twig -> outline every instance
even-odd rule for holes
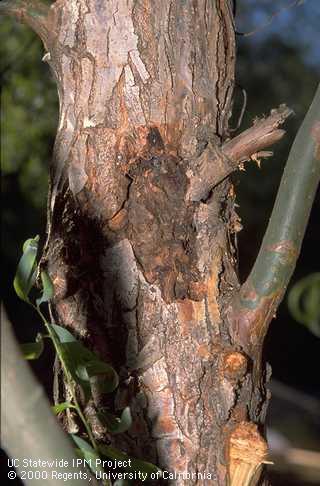
[[[241,133],[233,139],[227,142],[219,149],[209,144],[201,156],[196,160],[195,165],[191,167],[188,173],[190,181],[187,198],[193,201],[199,201],[207,198],[211,190],[220,182],[239,167],[243,162],[256,159],[255,155],[265,156],[269,156],[271,152],[260,152],[264,149],[272,145],[283,137],[285,131],[278,128],[293,112],[283,104],[278,109],[272,110],[270,116],[254,122],[253,126]]]
[[[72,399],[74,403],[75,408],[84,426],[89,438],[92,445],[95,450],[98,451],[98,448],[92,432],[89,425],[82,412],[81,408],[77,399],[76,392],[75,384],[71,376],[64,358],[63,353],[61,353],[61,347],[59,346],[59,342],[56,335],[51,326],[38,306],[35,305],[31,304],[34,309],[39,315],[45,325],[54,346],[56,353],[59,358],[66,380],[69,389],[71,393]]]
[[[240,289],[228,311],[234,342],[239,344],[250,354],[254,353],[256,348],[261,348],[268,327],[285,292],[288,283],[294,270],[301,246],[308,220],[320,177],[320,84],[313,101],[293,143],[282,178],[270,220],[257,259],[247,280]]]
[[[312,417],[319,422],[320,416],[320,400],[310,395],[306,394],[279,381],[272,379],[270,386],[272,397],[282,400],[286,402],[286,406],[290,406],[292,404],[299,409],[299,413],[306,413]]]
[[[241,88],[243,99],[243,101],[239,117],[236,125],[234,128],[230,128],[229,130],[230,132],[234,132],[238,130],[240,128],[243,118],[246,109],[247,103],[247,93],[245,89],[243,88]]]
[[[289,447],[280,452],[272,452],[271,449],[270,458],[274,464],[272,468],[274,470],[283,472],[288,471],[296,476],[303,477],[305,481],[308,477],[308,484],[319,484],[320,480],[320,452],[316,451]]]
[[[284,12],[301,4],[304,3],[304,0],[294,0],[294,1],[287,5],[281,8],[277,11],[272,13],[268,18],[267,21],[260,25],[252,31],[244,33],[235,31],[237,35],[240,35],[244,37],[248,37],[253,35],[263,30],[271,24],[274,18],[275,18]]]
[[[306,450],[298,448],[291,448],[285,452],[285,458],[288,463],[307,468],[311,468],[317,470],[317,479],[320,480],[320,452],[316,451]]]
[[[2,0],[0,3],[0,15],[6,15],[14,17],[19,21],[28,25],[39,35],[44,43],[48,38],[50,29],[48,27],[48,15],[50,10],[49,6],[39,0]]]

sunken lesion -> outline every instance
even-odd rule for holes
[[[201,276],[196,264],[196,256],[194,251],[196,234],[193,224],[194,214],[196,205],[192,203],[186,203],[185,198],[188,182],[183,161],[177,156],[167,152],[159,131],[155,128],[151,128],[147,137],[148,147],[143,156],[138,158],[135,163],[130,166],[128,174],[132,181],[130,188],[127,202],[125,206],[128,216],[127,234],[132,244],[135,255],[142,269],[144,276],[148,282],[159,286],[162,292],[163,299],[167,302],[188,298],[199,300],[203,299],[202,291]]]

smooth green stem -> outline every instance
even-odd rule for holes
[[[312,103],[293,143],[283,174],[270,220],[256,261],[248,278],[239,291],[228,311],[229,319],[232,325],[233,340],[241,345],[250,354],[262,345],[268,326],[276,311],[282,299],[295,267],[300,251],[311,209],[316,193],[320,177],[320,84]]]
[[[258,256],[248,279],[253,283],[255,289],[263,295],[270,292],[276,287],[280,286],[284,289],[287,285],[293,272],[300,250],[320,178],[320,156],[319,152],[320,138],[320,87],[319,85],[313,101],[293,143],[282,178],[270,220]]]
[[[72,396],[75,406],[75,407],[80,418],[81,419],[86,430],[91,443],[96,452],[99,452],[98,447],[93,435],[90,427],[86,420],[84,415],[83,415],[82,411],[75,394],[74,390],[72,390],[73,396]]]
[[[62,472],[70,474],[67,484],[71,486],[88,486],[88,484],[96,484],[94,480],[89,483],[88,479],[75,477],[75,469],[72,465],[77,458],[74,448],[52,413],[49,401],[43,388],[36,379],[29,366],[23,357],[18,343],[15,338],[12,326],[7,317],[5,310],[1,307],[1,417],[1,436],[2,446],[10,457],[17,460],[17,473],[22,475],[23,461],[26,457],[33,461],[43,461],[43,473],[47,472],[48,478],[42,481],[28,474],[23,481],[26,486],[38,486],[42,484],[49,486],[65,486],[66,482],[62,479],[52,477],[52,467],[49,466],[50,462],[64,460],[66,465]],[[86,469],[82,466],[80,471],[87,475]],[[47,430],[50,430],[50,440],[48,440]]]
[[[54,345],[55,350],[58,356],[62,366],[69,388],[71,392],[73,402],[78,415],[82,422],[85,428],[91,443],[94,449],[98,452],[98,447],[93,435],[90,427],[82,411],[76,396],[75,385],[74,381],[70,375],[66,364],[60,352],[59,345],[60,344],[54,331],[44,315],[41,311],[39,307],[31,303],[32,306],[36,311],[39,315],[47,329],[50,337]]]

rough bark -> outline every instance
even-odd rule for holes
[[[234,30],[228,2],[154,1],[120,1],[56,2],[51,22],[56,36],[49,50],[58,85],[61,107],[53,170],[52,215],[49,267],[56,289],[55,310],[61,321],[89,340],[93,347],[116,366],[122,379],[117,398],[118,408],[130,404],[134,417],[134,424],[127,436],[118,441],[130,454],[146,458],[172,472],[211,473],[216,483],[225,484],[227,471],[225,454],[226,430],[237,392],[224,373],[225,362],[232,351],[228,334],[221,315],[221,304],[238,284],[235,272],[231,232],[226,223],[233,216],[233,198],[229,181],[220,185],[206,204],[185,201],[188,187],[187,169],[198,158],[209,143],[216,147],[227,137],[234,77]],[[247,420],[246,403],[240,420]]]
[[[234,234],[242,227],[234,210],[234,192],[228,174],[244,161],[268,155],[262,150],[284,135],[278,127],[289,113],[283,108],[233,141],[229,140],[228,122],[231,114],[234,79],[235,43],[231,2],[223,0],[108,0],[57,0],[49,10],[45,22],[36,26],[48,51],[44,58],[50,65],[56,78],[60,102],[60,116],[52,167],[47,251],[44,257],[55,286],[54,315],[58,321],[72,330],[118,370],[122,381],[115,401],[118,409],[130,404],[135,423],[127,434],[116,441],[128,453],[154,462],[170,472],[191,474],[188,484],[228,484],[238,484],[237,467],[242,462],[250,465],[242,484],[256,484],[267,447],[262,436],[266,408],[265,371],[258,354],[258,363],[253,369],[252,360],[232,339],[225,311],[239,287]],[[92,421],[97,439],[105,439],[105,431]],[[106,398],[96,395],[94,407],[99,408]],[[185,484],[185,480],[176,478],[175,485]],[[202,480],[199,473],[212,475]]]

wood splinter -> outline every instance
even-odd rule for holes
[[[241,422],[232,432],[229,442],[229,486],[255,486],[258,482],[263,464],[273,464],[266,460],[268,452],[268,448],[267,443],[260,434],[258,430],[257,425],[251,422]]]

